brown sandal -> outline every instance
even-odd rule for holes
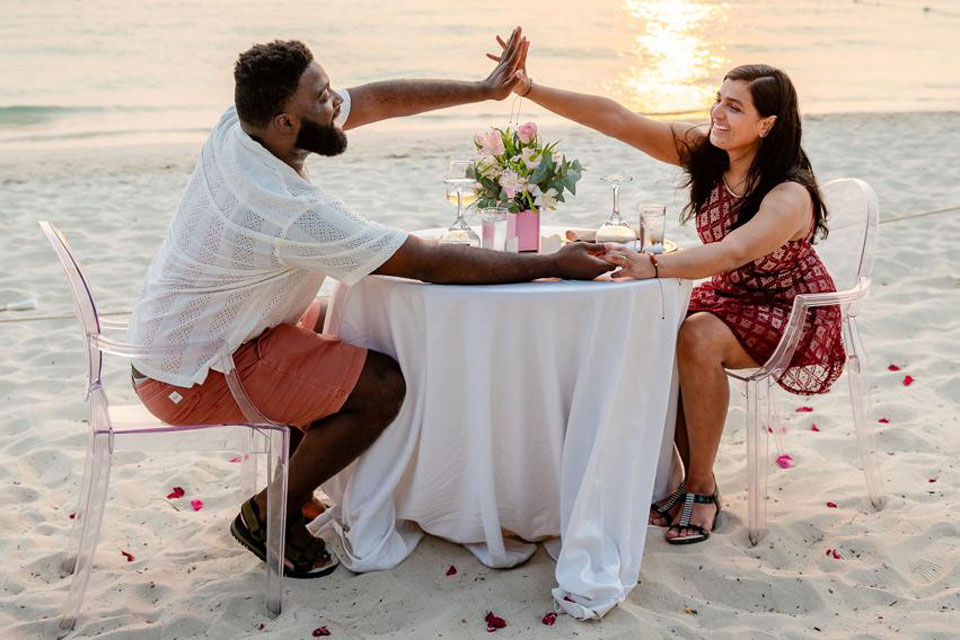
[[[305,525],[302,516],[288,525],[288,538],[285,544],[284,576],[303,579],[319,578],[330,574],[338,567],[339,561],[326,550],[325,542],[321,539],[310,535],[310,540],[305,545],[292,542],[289,537],[289,532],[296,527]],[[259,508],[252,497],[242,505],[240,512],[231,525],[231,533],[236,540],[261,560],[266,562],[266,529],[261,522]],[[321,561],[323,566],[314,566]]]

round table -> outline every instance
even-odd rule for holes
[[[555,601],[578,619],[600,616],[624,599],[638,579],[651,498],[665,493],[669,464],[657,465],[670,459],[677,390],[674,357],[676,334],[685,316],[691,283],[677,280],[612,282],[553,281],[481,286],[435,285],[397,278],[371,276],[351,288],[344,305],[340,334],[345,341],[389,354],[398,360],[407,383],[407,396],[395,421],[367,452],[323,487],[338,504],[322,521],[340,536],[344,565],[357,572],[395,567],[412,551],[425,532],[466,545],[483,564],[508,568],[531,557],[536,542],[561,538],[546,546],[557,560]]]

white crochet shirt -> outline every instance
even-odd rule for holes
[[[408,233],[367,220],[351,212],[243,132],[234,106],[227,109],[205,143],[166,238],[149,269],[129,325],[128,341],[141,345],[183,347],[176,357],[133,359],[137,370],[152,378],[185,388],[202,382],[218,359],[268,329],[282,323],[295,323],[316,296],[326,276],[351,285],[381,266],[405,241]],[[350,93],[340,90],[344,100],[337,123],[346,122],[350,107]],[[220,350],[192,346],[198,343],[223,340]]]

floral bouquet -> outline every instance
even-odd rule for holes
[[[578,160],[569,161],[556,152],[557,142],[546,144],[539,137],[536,124],[529,122],[519,126],[516,130],[492,128],[488,131],[475,134],[474,141],[479,157],[472,165],[473,176],[479,186],[477,205],[478,209],[489,207],[505,207],[514,215],[510,215],[507,236],[517,238],[519,251],[539,251],[540,211],[556,209],[557,202],[564,202],[564,191],[574,194],[583,170]]]
[[[473,165],[474,177],[479,185],[477,207],[481,208],[499,206],[506,207],[512,212],[554,210],[557,202],[564,202],[564,190],[574,195],[583,170],[578,160],[569,161],[554,151],[558,143],[544,144],[540,137],[535,123],[529,122],[519,126],[517,130],[492,128],[487,132],[475,134],[474,141],[479,157]]]

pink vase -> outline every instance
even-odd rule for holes
[[[508,238],[515,233],[519,252],[539,252],[540,248],[540,215],[538,211],[532,210],[527,210],[514,214],[510,214],[510,218],[508,222]]]

